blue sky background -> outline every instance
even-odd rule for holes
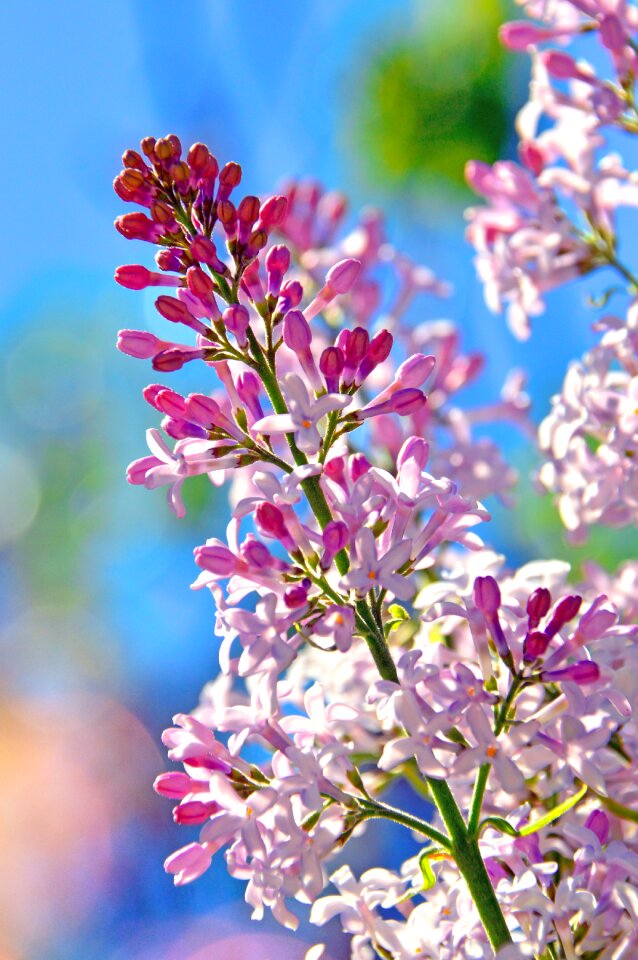
[[[9,784],[0,808],[12,866],[0,879],[0,960],[196,960],[272,956],[301,960],[304,944],[282,936],[273,924],[251,927],[240,886],[227,878],[222,861],[198,884],[176,891],[161,869],[165,855],[191,838],[170,823],[170,806],[150,793],[151,778],[166,765],[157,744],[173,713],[191,708],[216,662],[210,597],[190,592],[192,546],[221,531],[224,508],[219,498],[180,524],[164,508],[163,498],[126,485],[123,471],[130,460],[144,454],[144,430],[152,421],[138,391],[152,378],[146,366],[115,353],[115,330],[145,325],[150,299],[115,286],[112,276],[115,266],[141,257],[111,226],[123,207],[110,188],[122,151],[145,135],[177,132],[185,143],[204,139],[222,161],[239,159],[248,191],[265,194],[286,174],[309,174],[352,195],[352,206],[383,202],[391,240],[456,285],[450,302],[421,301],[422,319],[450,316],[459,322],[468,348],[486,350],[490,361],[480,391],[494,398],[510,366],[527,366],[538,419],[562,380],[565,363],[591,343],[580,287],[556,293],[530,344],[516,344],[500,319],[487,314],[463,235],[462,207],[413,182],[400,192],[376,191],[361,173],[360,152],[349,125],[367,59],[394,35],[408,34],[428,16],[428,4],[411,0],[279,0],[191,0],[186,4],[156,0],[111,0],[107,3],[35,0],[3,9],[1,106],[4,134],[4,258],[0,278],[0,404],[0,478],[6,506],[0,525],[0,768]],[[516,519],[497,519],[490,535],[518,561],[537,554],[544,544],[526,539],[521,531],[524,502]],[[383,834],[375,863],[401,856],[395,834]],[[513,96],[523,85],[523,66],[511,68]],[[502,435],[517,459],[521,441],[505,431]],[[345,955],[343,942],[333,937],[333,960]]]

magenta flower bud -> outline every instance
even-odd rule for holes
[[[247,331],[249,327],[250,316],[246,307],[238,304],[231,305],[223,312],[222,317],[223,322],[227,330],[234,335],[240,347],[245,347],[247,342]]]
[[[296,308],[303,298],[303,288],[300,282],[296,280],[291,280],[282,285],[279,301],[277,305],[277,312],[284,314],[290,310]]]
[[[259,223],[260,227],[269,232],[284,221],[287,211],[288,202],[286,196],[273,196],[265,201],[262,205],[259,212]]]
[[[161,384],[153,383],[143,389],[142,394],[145,400],[156,409],[161,410],[157,405],[157,397],[162,391],[170,389]]]
[[[188,794],[193,792],[196,782],[184,772],[177,771],[163,773],[157,776],[153,784],[154,790],[162,796],[174,799],[181,799]]]
[[[621,54],[627,44],[627,38],[621,22],[617,16],[613,14],[606,14],[600,21],[599,29],[601,40],[605,47],[613,53]]]
[[[521,161],[537,178],[545,167],[546,157],[544,151],[535,143],[527,141],[520,144],[519,149],[519,153]]]
[[[212,398],[203,394],[191,394],[187,399],[185,405],[188,419],[203,426],[208,427],[215,424],[220,412],[219,404]]]
[[[545,51],[541,56],[541,59],[549,74],[557,79],[582,79],[582,72],[578,67],[574,59],[568,54],[564,52],[556,50]]]
[[[154,405],[158,411],[174,418],[185,418],[187,406],[184,398],[177,392],[169,388],[163,388],[155,396],[155,401]]]
[[[289,249],[283,244],[272,246],[265,258],[265,263],[268,276],[268,295],[275,297],[279,297],[283,279],[290,266],[291,257]]]
[[[350,331],[346,341],[345,352],[346,362],[347,366],[356,367],[361,361],[367,353],[370,343],[368,332],[363,327],[356,327],[354,330]]]
[[[156,223],[141,212],[135,212],[122,215],[115,219],[115,227],[126,239],[138,239],[150,242],[155,242],[163,235],[164,229],[161,225]]]
[[[246,541],[242,546],[241,551],[242,556],[251,567],[260,570],[265,570],[272,569],[274,560],[272,554],[264,544],[254,538]]]
[[[251,258],[256,256],[266,245],[268,241],[268,235],[266,231],[258,228],[250,234],[250,235],[245,245],[243,253],[244,258]]]
[[[227,200],[234,188],[239,185],[242,175],[242,168],[238,163],[230,161],[224,166],[219,173],[219,184],[217,196],[217,202]]]
[[[528,664],[534,662],[545,654],[551,639],[545,632],[533,630],[526,635],[523,644],[523,661]]]
[[[284,602],[289,609],[297,609],[306,605],[308,600],[308,593],[310,585],[310,581],[306,580],[301,583],[291,586],[286,589],[284,595]]]
[[[397,459],[397,466],[399,469],[410,459],[414,459],[422,472],[426,467],[429,456],[429,444],[423,438],[415,436],[410,436],[403,444],[399,452]]]
[[[308,351],[312,340],[312,333],[309,324],[301,311],[297,310],[291,310],[286,314],[283,324],[283,336],[284,342],[294,353],[304,352]]]
[[[324,475],[333,481],[339,484],[343,484],[345,480],[345,461],[343,457],[337,456],[327,461],[324,467]]]
[[[560,600],[553,611],[549,624],[545,628],[545,633],[551,638],[579,613],[582,602],[582,598],[577,595],[568,595]]]
[[[264,501],[257,505],[254,514],[255,524],[260,533],[265,536],[282,542],[286,547],[290,546],[294,549],[294,544],[287,527],[282,513],[280,509],[272,504]]]
[[[182,368],[184,364],[193,360],[203,358],[206,352],[204,349],[190,348],[185,348],[173,346],[156,354],[153,360],[153,369],[163,372],[171,372]]]
[[[607,843],[610,831],[610,824],[609,819],[605,812],[599,809],[595,809],[590,813],[585,822],[584,826],[595,834],[599,842],[603,845]]]
[[[240,243],[246,243],[253,227],[259,215],[260,203],[258,198],[254,196],[246,196],[241,201],[237,209],[237,217],[239,224],[239,239]]]
[[[183,271],[187,257],[183,250],[179,248],[170,247],[168,248],[162,248],[156,251],[155,256],[156,263],[160,270],[165,271],[175,271],[179,272]]]
[[[502,25],[499,30],[499,38],[502,44],[509,49],[515,51],[524,51],[530,46],[536,45],[550,38],[554,35],[552,31],[538,27],[526,21],[512,21]]]
[[[551,595],[548,589],[541,587],[534,590],[529,597],[527,603],[526,610],[528,617],[529,630],[534,630],[538,625],[540,621],[548,612],[551,605]]]
[[[361,261],[352,258],[348,258],[338,262],[328,272],[326,276],[326,285],[333,294],[340,295],[349,292],[355,283],[361,270]]]
[[[165,433],[174,439],[179,440],[189,438],[208,439],[208,431],[197,424],[192,423],[186,420],[167,416],[162,421],[161,426]]]
[[[249,411],[255,420],[263,418],[264,413],[260,402],[261,388],[261,382],[257,375],[251,371],[246,371],[238,375],[236,382],[237,393],[240,399]]]
[[[183,802],[173,809],[173,819],[175,823],[189,825],[198,825],[203,823],[222,808],[214,800],[207,803],[196,800]]]
[[[568,681],[583,685],[595,682],[600,678],[600,670],[598,664],[588,660],[582,660],[563,668],[541,672],[540,677],[543,682],[557,682]]]
[[[226,265],[220,259],[217,253],[214,243],[206,237],[202,236],[198,236],[192,241],[190,249],[193,257],[197,261],[205,263],[213,269],[216,273],[223,274],[228,272]]]
[[[324,377],[328,392],[339,392],[339,381],[345,366],[345,357],[343,351],[337,347],[327,347],[322,353],[320,358],[319,365],[320,370]]]
[[[194,548],[194,555],[196,564],[202,568],[214,574],[223,578],[229,577],[238,571],[239,567],[238,558],[226,547],[220,544],[214,544]]]
[[[496,580],[491,576],[477,577],[474,582],[473,599],[475,606],[487,617],[493,616],[498,612],[501,602],[501,598],[500,589]]]
[[[150,271],[145,267],[141,265],[124,265],[117,268],[114,275],[116,282],[128,289],[140,290],[152,285],[159,286],[179,286],[181,283],[181,277],[170,277]]]
[[[235,207],[232,202],[228,200],[217,202],[216,212],[220,222],[224,229],[226,236],[230,239],[234,239],[237,231],[237,215]]]
[[[321,561],[321,567],[325,570],[329,568],[335,555],[345,548],[348,542],[349,535],[347,525],[341,521],[330,521],[323,530],[322,534],[322,538],[324,546],[324,554]]]
[[[242,275],[242,288],[253,303],[259,304],[265,302],[265,294],[260,276],[259,261],[254,260],[247,266]]]
[[[211,154],[209,149],[204,143],[195,143],[190,148],[187,157],[188,164],[194,177],[199,179],[203,176],[211,177],[216,177],[218,170],[218,164],[215,157]]]
[[[140,359],[149,359],[153,357],[160,351],[169,345],[167,342],[161,340],[154,335],[146,331],[126,330],[119,330],[118,337],[116,346],[118,350],[127,355]]]
[[[353,455],[350,461],[350,470],[352,481],[355,482],[371,469],[371,464],[364,454],[358,453]]]
[[[401,416],[406,416],[418,411],[426,404],[427,398],[423,392],[414,388],[407,388],[397,391],[387,402],[387,412],[395,413]]]
[[[206,303],[213,293],[214,285],[211,279],[199,266],[195,265],[189,268],[186,273],[186,277],[188,288],[192,294]]]
[[[184,303],[173,297],[162,295],[156,299],[155,305],[160,315],[171,322],[184,324],[190,326],[194,318]]]
[[[393,342],[393,338],[389,331],[385,330],[381,330],[375,335],[370,343],[366,356],[362,360],[358,367],[355,382],[358,384],[362,383],[373,370],[388,357],[392,347]]]

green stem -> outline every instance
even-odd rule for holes
[[[387,819],[402,825],[429,838],[448,851],[451,846],[450,839],[428,823],[417,817],[378,801],[372,801],[364,800],[359,802],[365,812],[368,819]]]
[[[477,840],[468,838],[467,833],[464,838],[453,837],[452,852],[460,872],[466,883],[491,944],[495,952],[502,946],[511,942],[511,936],[480,852]]]

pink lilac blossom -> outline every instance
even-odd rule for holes
[[[633,561],[612,576],[590,562],[579,587],[570,586],[566,563],[537,560],[510,572],[473,529],[490,518],[482,497],[508,499],[515,476],[494,444],[476,428],[503,418],[530,432],[524,374],[514,370],[496,402],[465,410],[456,395],[480,373],[483,355],[462,352],[452,323],[409,325],[405,316],[416,293],[446,294],[445,285],[388,244],[381,215],[367,211],[348,232],[345,199],[304,180],[264,200],[239,194],[242,172],[237,162],[221,164],[202,143],[185,152],[174,134],[126,152],[114,187],[120,197],[147,210],[117,218],[121,235],[157,245],[156,270],[137,264],[119,267],[115,279],[127,289],[170,288],[155,301],[162,320],[182,326],[187,344],[141,331],[121,331],[119,349],[167,374],[189,363],[195,392],[186,395],[154,382],[143,393],[163,426],[148,430],[149,455],[130,465],[129,482],[149,488],[168,486],[170,508],[183,517],[182,484],[198,473],[231,485],[232,516],[224,539],[203,536],[193,555],[200,572],[192,587],[212,593],[221,672],[191,714],[179,714],[162,738],[176,769],[159,774],[154,786],[192,838],[164,863],[177,885],[193,882],[223,855],[229,874],[245,882],[245,898],[256,920],[268,909],[283,926],[297,928],[290,900],[311,904],[310,921],[319,925],[339,916],[356,960],[574,959],[629,960],[636,948],[638,841],[636,828],[638,653]],[[489,205],[471,212],[469,229],[489,302],[524,336],[554,286],[605,264],[632,278],[617,255],[616,208],[637,202],[636,176],[604,147],[608,126],[632,132],[635,8],[622,2],[559,0],[523,5],[541,24],[506,25],[501,36],[510,47],[533,49],[532,99],[520,116],[521,163],[471,164],[468,177]],[[601,343],[569,371],[565,389],[541,429],[542,483],[555,493],[571,535],[582,537],[590,524],[626,525],[635,519],[633,457],[638,421],[635,303],[625,318],[600,319]],[[372,837],[378,819],[392,820],[418,838],[422,848],[395,872],[376,866],[357,878],[346,864],[331,875],[336,892],[323,895],[331,859],[364,834]],[[581,33],[601,42],[614,72],[609,82],[563,48]],[[388,805],[385,791],[399,781],[415,792],[410,811]],[[385,297],[383,271],[395,278],[395,294]]]

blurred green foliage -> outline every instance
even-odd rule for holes
[[[471,158],[492,161],[502,154],[507,136],[510,110],[507,97],[509,58],[498,41],[497,28],[511,10],[511,4],[503,0],[455,0],[448,4],[433,3],[421,4],[423,15],[414,30],[395,33],[385,45],[369,51],[360,85],[361,92],[351,124],[356,152],[367,167],[367,173],[374,181],[390,187],[400,186],[407,179],[442,178],[449,186],[460,187],[463,183],[464,164]]]

